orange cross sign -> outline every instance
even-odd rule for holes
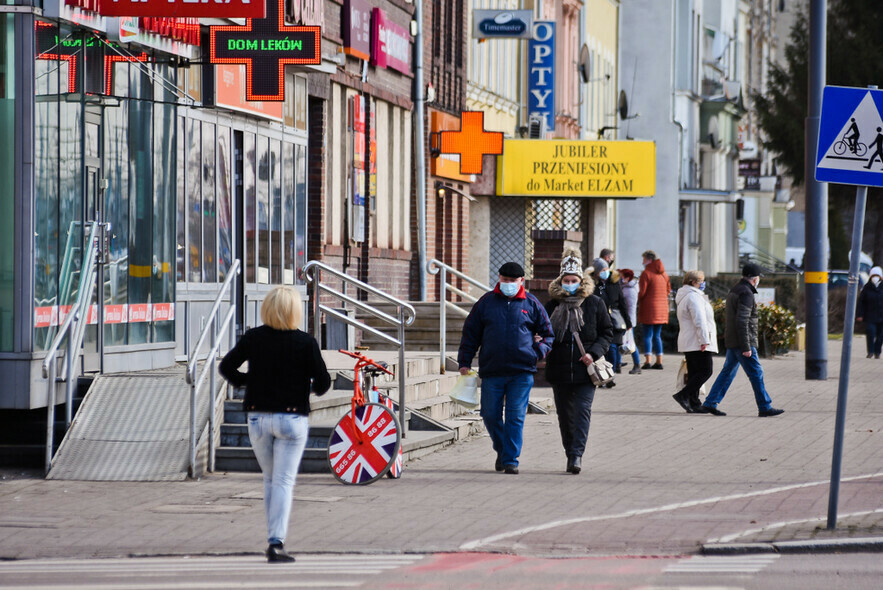
[[[440,153],[451,154],[458,154],[460,158],[460,174],[482,174],[482,159],[485,154],[499,155],[503,153],[503,132],[485,132],[483,125],[483,119],[484,113],[480,111],[463,111],[461,115],[461,126],[459,131],[441,131],[439,143]]]

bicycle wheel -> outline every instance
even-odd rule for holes
[[[862,143],[857,143],[856,146],[856,155],[859,157],[864,157],[867,152],[867,145]]]
[[[833,146],[833,150],[836,155],[841,155],[846,152],[847,146],[845,140],[838,140]]]
[[[401,446],[401,432],[396,416],[384,405],[377,403],[368,403],[355,409],[355,417],[352,409],[342,417],[334,429],[329,439],[328,450],[328,459],[332,474],[340,483],[362,485],[371,483],[384,476],[395,462]]]

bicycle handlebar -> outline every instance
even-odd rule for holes
[[[390,375],[394,375],[395,374],[386,367],[367,357],[363,353],[351,352],[343,349],[339,349],[338,352],[345,354],[358,360],[357,367],[372,366]]]

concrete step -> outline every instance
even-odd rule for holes
[[[433,452],[451,444],[457,440],[457,434],[454,430],[432,431],[411,430],[403,440],[403,457],[406,462]],[[251,447],[234,447],[222,446],[217,449],[216,456],[216,471],[261,472]],[[327,458],[327,435],[324,440],[326,446],[310,446],[319,440],[313,438],[313,430],[311,426],[311,431],[301,464],[299,473],[331,473]]]

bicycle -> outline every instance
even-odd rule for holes
[[[860,142],[856,142],[854,150],[849,140],[841,139],[834,143],[833,150],[836,155],[842,155],[848,150],[857,156],[862,157],[866,154],[868,147],[867,145]]]
[[[344,484],[367,485],[386,475],[391,478],[397,478],[401,476],[403,462],[400,426],[392,400],[380,392],[375,383],[375,378],[382,373],[393,375],[384,363],[379,363],[361,354],[340,349],[340,352],[356,359],[353,382],[354,391],[351,402],[351,409],[340,419],[329,437],[328,450],[328,460],[332,473],[337,480]]]

